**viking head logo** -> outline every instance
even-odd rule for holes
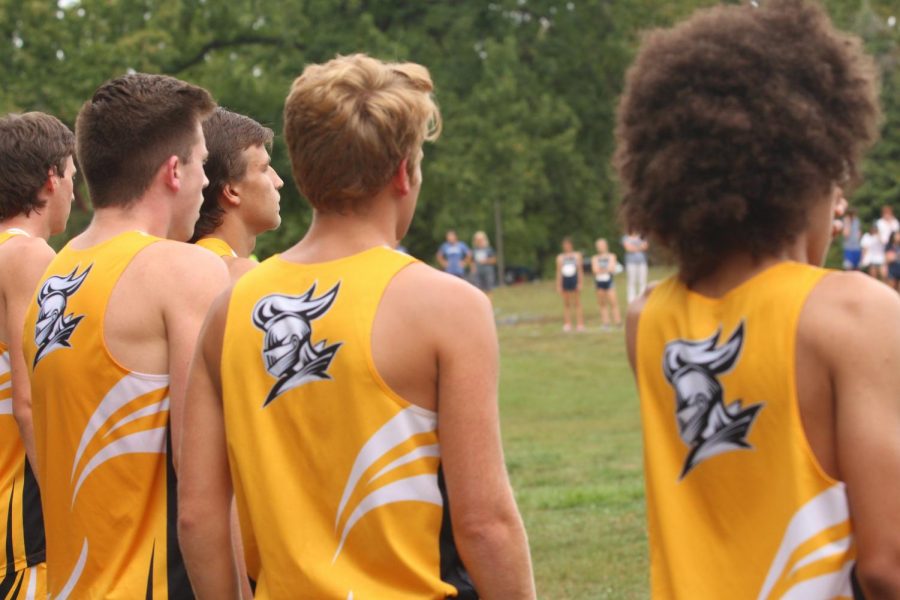
[[[86,278],[92,266],[91,264],[81,274],[76,276],[77,266],[68,276],[52,276],[48,278],[40,289],[37,296],[38,314],[35,326],[35,341],[37,350],[33,363],[33,369],[42,358],[57,349],[71,347],[69,340],[79,322],[83,319],[84,315],[75,316],[71,313],[65,314],[68,299],[79,289]]]
[[[677,340],[666,344],[663,361],[663,368],[666,379],[675,390],[676,402],[676,418],[681,438],[691,449],[686,459],[680,478],[684,478],[690,470],[705,459],[732,450],[753,448],[745,439],[763,403],[743,408],[739,399],[725,406],[724,389],[717,377],[728,372],[735,366],[740,355],[744,340],[744,323],[742,322],[723,345],[718,346],[721,333],[721,328],[710,337],[700,341]]]
[[[314,297],[316,284],[300,296],[273,294],[262,298],[256,305],[253,312],[253,324],[265,332],[264,345],[262,353],[267,372],[278,379],[270,391],[263,405],[267,405],[280,394],[309,382],[332,379],[327,371],[341,343],[327,345],[326,339],[313,343],[311,322],[325,314],[331,307],[337,295],[341,283],[337,283],[332,289],[318,297]]]

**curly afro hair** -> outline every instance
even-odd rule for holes
[[[761,6],[722,6],[701,11],[672,29],[650,31],[627,75],[625,90],[618,109],[615,163],[623,188],[622,217],[627,228],[643,232],[675,256],[681,278],[689,284],[714,268],[723,258],[743,251],[757,258],[778,253],[806,228],[808,208],[828,198],[833,185],[855,180],[863,153],[876,139],[880,116],[876,70],[857,38],[836,31],[823,9],[806,0],[769,0]]]

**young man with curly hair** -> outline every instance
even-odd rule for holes
[[[648,35],[629,73],[618,115],[616,165],[624,186],[623,216],[626,224],[672,253],[679,270],[629,307],[627,342],[641,397],[653,598],[825,598],[842,597],[895,598],[900,596],[900,529],[894,525],[900,510],[900,301],[891,289],[861,274],[820,269],[831,237],[834,210],[843,186],[855,178],[864,150],[875,140],[879,117],[874,66],[857,39],[836,31],[821,7],[804,0],[770,0],[755,6],[722,6],[702,11],[677,26]]]
[[[273,138],[273,132],[249,117],[218,107],[203,124],[204,137],[209,155],[204,169],[210,183],[203,191],[204,200],[191,242],[214,252],[224,260],[233,281],[258,264],[249,258],[259,234],[277,228],[281,222],[279,196],[283,182],[272,167],[269,152]]]
[[[285,105],[285,136],[297,185],[313,207],[313,221],[305,237],[290,249],[249,272],[216,302],[206,323],[191,375],[180,493],[180,537],[194,588],[200,598],[234,598],[238,584],[228,548],[230,498],[235,490],[248,570],[262,598],[500,598],[511,600],[535,598],[528,546],[503,463],[497,413],[497,342],[490,301],[477,288],[392,249],[409,228],[422,182],[422,144],[438,136],[441,123],[428,70],[413,63],[384,63],[360,54],[309,66],[293,84]]]
[[[187,244],[198,215],[206,180],[202,165],[207,155],[200,123],[216,106],[206,90],[170,77],[135,73],[102,84],[80,110],[76,123],[76,151],[95,213],[89,226],[61,250],[43,274],[25,320],[24,352],[31,380],[36,452],[47,536],[48,589],[53,598],[192,598],[175,535],[175,457],[189,364],[202,322],[213,298],[229,284],[224,262],[206,250]]]
[[[35,459],[31,406],[31,391],[22,346],[22,334],[27,308],[32,301],[38,281],[55,254],[46,239],[65,230],[73,199],[75,137],[71,131],[55,117],[39,112],[10,114],[0,118],[0,441],[0,515],[0,539],[5,540],[0,552],[5,575],[0,581],[0,598],[46,598],[45,539],[40,495],[34,469]]]

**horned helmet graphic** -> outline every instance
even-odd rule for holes
[[[725,391],[718,377],[731,371],[739,359],[744,341],[745,323],[741,322],[726,342],[719,346],[721,327],[709,338],[696,341],[688,340],[677,340],[666,344],[663,360],[664,375],[675,391],[676,405],[675,414],[681,440],[691,448],[680,475],[681,480],[698,464],[708,458],[731,450],[752,448],[746,438],[758,412],[763,407],[762,403],[743,408],[741,399],[726,405],[724,401]]]
[[[332,379],[327,371],[341,343],[328,345],[326,339],[313,343],[311,322],[325,314],[331,307],[337,296],[340,285],[339,281],[331,290],[315,298],[316,286],[315,282],[305,293],[298,296],[272,294],[259,300],[253,310],[253,324],[265,332],[262,354],[267,372],[278,379],[270,391],[263,405],[267,405],[280,394],[309,382]]]
[[[41,359],[55,350],[66,347],[71,347],[69,340],[79,322],[83,319],[84,315],[74,316],[72,313],[65,315],[68,299],[81,287],[93,265],[89,265],[80,275],[76,275],[78,269],[77,265],[67,276],[51,276],[44,283],[37,294],[38,314],[35,326],[35,342],[37,350],[33,363],[33,369]]]

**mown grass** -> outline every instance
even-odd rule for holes
[[[501,414],[507,464],[530,541],[540,599],[648,598],[648,575],[639,412],[636,390],[626,359],[623,329],[601,330],[593,289],[586,286],[582,297],[588,330],[583,333],[562,333],[562,304],[550,281],[498,289],[493,295],[501,347]],[[617,277],[616,285],[624,308],[624,277]]]

